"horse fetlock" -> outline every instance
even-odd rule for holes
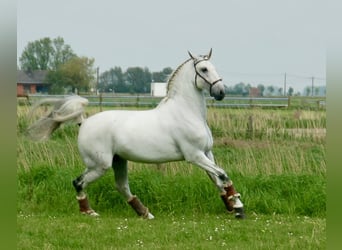
[[[84,214],[92,216],[99,216],[99,214],[97,213],[90,207],[89,202],[87,196],[83,193],[77,196],[76,197],[77,201],[78,199],[80,211],[83,215]]]
[[[149,211],[147,207],[144,206],[141,202],[136,196],[132,196],[128,201],[128,204],[135,210],[138,215],[144,218],[149,219],[153,219],[154,217]]]
[[[224,195],[221,195],[221,198],[223,202],[224,203],[226,208],[228,212],[228,213],[232,213],[234,210],[234,206],[233,208],[234,203],[230,200],[228,200],[226,194],[222,194]]]

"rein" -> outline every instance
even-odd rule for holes
[[[213,86],[220,81],[222,81],[222,78],[220,78],[212,82],[210,82],[198,72],[196,65],[201,62],[204,61],[206,61],[210,59],[206,56],[204,56],[203,59],[196,61],[194,61],[194,66],[196,74],[195,77],[195,85],[198,89],[197,82],[197,78],[198,76],[204,80],[208,85],[209,83],[210,88],[209,91],[211,97],[212,95],[211,91]]]

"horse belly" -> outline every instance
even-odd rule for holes
[[[137,137],[135,138],[129,137],[122,141],[117,141],[116,146],[115,144],[116,151],[115,153],[128,160],[137,162],[152,163],[160,163],[172,161],[176,161],[183,160],[184,158],[180,151],[172,141],[165,140],[165,142],[159,138],[151,139],[146,139],[146,137]]]

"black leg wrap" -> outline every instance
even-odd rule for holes
[[[76,179],[72,181],[72,183],[77,192],[77,193],[81,192],[83,188],[82,187],[83,182],[81,182],[82,176],[81,176]]]

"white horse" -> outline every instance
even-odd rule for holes
[[[139,216],[150,219],[155,218],[135,195],[131,193],[128,181],[127,161],[132,161],[146,163],[160,163],[185,160],[205,170],[220,192],[221,197],[229,213],[235,211],[235,218],[244,218],[244,211],[240,196],[235,190],[232,182],[224,170],[215,164],[214,157],[212,152],[213,140],[211,132],[207,124],[207,112],[204,91],[206,90],[217,100],[222,100],[225,95],[223,82],[210,61],[212,50],[206,56],[194,56],[189,52],[190,57],[174,71],[168,82],[167,91],[167,96],[161,101],[157,107],[151,110],[137,111],[112,110],[98,113],[84,120],[80,127],[78,138],[79,151],[86,166],[86,171],[72,182],[76,190],[80,208],[80,212],[94,216],[99,215],[90,206],[84,190],[90,183],[96,180],[112,167],[114,171],[116,188],[126,199]],[[77,107],[68,113],[77,113]],[[75,103],[83,99],[74,98]],[[76,107],[81,105],[72,105]]]

